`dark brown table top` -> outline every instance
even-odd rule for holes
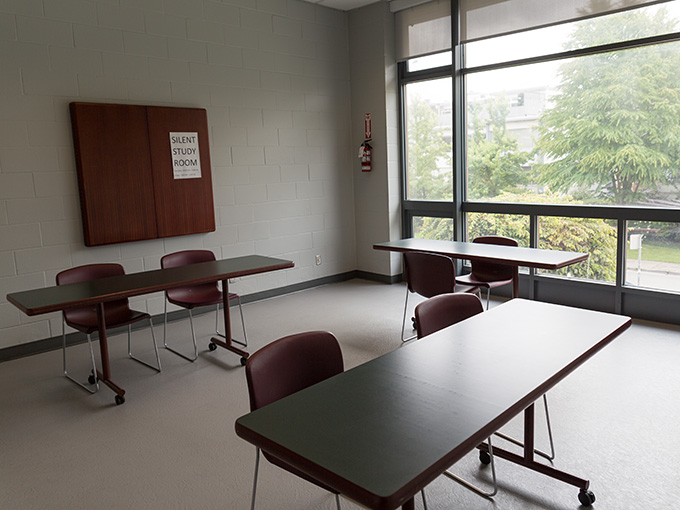
[[[519,266],[555,270],[587,259],[590,254],[584,253],[570,252],[532,248],[517,247],[452,241],[409,238],[400,240],[375,244],[374,249],[400,252],[417,251],[443,254],[462,259],[485,261],[514,266]]]
[[[524,409],[630,326],[631,318],[521,299],[514,300],[410,344],[238,419],[235,426],[239,436],[298,467],[359,503],[373,509],[391,510],[401,506],[436,477]]]
[[[104,302],[161,291],[189,284],[197,284],[223,280],[293,267],[293,262],[281,259],[257,255],[245,256],[172,268],[147,271],[100,279],[91,281],[12,293],[7,295],[8,300],[29,316],[58,311],[68,308]]]

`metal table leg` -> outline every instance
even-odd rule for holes
[[[97,371],[97,378],[116,393],[115,401],[118,406],[125,402],[125,390],[113,382],[110,377],[110,366],[108,344],[106,333],[106,329],[104,307],[104,302],[97,304],[97,314],[99,341],[102,371]]]
[[[228,284],[228,280],[226,279],[222,281],[223,305],[225,332],[225,340],[219,339],[221,338],[212,337],[209,344],[209,348],[211,351],[215,350],[217,346],[224,348],[241,356],[240,362],[244,366],[249,356],[249,353],[233,345],[230,317],[229,299]]]
[[[493,453],[496,457],[501,458],[568,484],[580,488],[578,499],[583,506],[589,506],[596,500],[594,495],[589,489],[590,481],[557,469],[551,466],[534,461],[534,445],[535,441],[534,430],[534,403],[524,411],[524,452],[523,456],[508,451],[498,447],[494,446]],[[488,452],[488,445],[484,443],[479,446],[480,450]]]

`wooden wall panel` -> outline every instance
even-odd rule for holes
[[[214,231],[215,225],[207,117],[205,109],[86,103],[70,103],[75,151],[78,174],[85,245],[90,246]],[[201,167],[201,178],[175,178],[171,151],[170,136],[172,132],[197,133]]]
[[[157,237],[154,198],[148,135],[146,110],[144,106],[79,103],[71,103],[71,111],[75,153],[78,175],[85,245],[91,246],[146,239]]]
[[[201,109],[177,108],[148,106],[147,110],[156,210],[158,237],[164,237],[211,231],[215,231],[215,220],[209,147],[209,136],[206,111]],[[201,169],[201,178],[175,179],[173,169],[173,156],[171,151],[170,134],[179,132],[198,133],[198,141]]]

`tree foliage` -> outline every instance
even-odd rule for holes
[[[584,218],[539,217],[539,247],[545,249],[589,253],[589,260],[557,271],[555,273],[574,277],[613,282],[616,277],[615,271],[617,246],[615,226],[602,219]],[[521,246],[529,246],[529,222],[527,216],[480,213],[468,214],[468,233],[469,239],[482,235],[501,235],[517,239]],[[559,197],[551,194],[539,195],[533,193],[513,194],[506,193],[494,198],[495,202],[508,202],[561,203],[573,204],[578,203],[570,197]]]
[[[416,96],[409,101],[407,114],[408,192],[409,199],[418,200],[452,200],[453,192],[451,144],[445,140],[438,126],[437,112],[421,98]]]
[[[529,160],[531,154],[518,150],[518,141],[507,132],[506,119],[510,110],[508,98],[502,93],[481,102],[468,104],[468,144],[467,148],[468,198],[472,200],[485,200],[498,195],[504,191],[509,192],[516,191],[528,183],[528,176],[522,168]]]
[[[552,107],[545,110],[541,116],[537,146],[549,162],[537,166],[539,181],[554,191],[573,194],[578,187],[581,193],[591,194],[593,200],[605,203],[628,204],[638,202],[661,186],[672,184],[679,173],[680,149],[680,52],[675,44],[660,44],[633,49],[593,55],[568,61],[560,67],[561,82]],[[600,17],[578,25],[566,49],[604,44],[614,41],[635,39],[655,28],[657,34],[675,30],[675,21],[669,21],[665,10],[661,9],[656,15],[650,15],[641,10],[635,10],[615,16]]]

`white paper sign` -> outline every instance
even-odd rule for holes
[[[201,178],[201,170],[200,157],[197,132],[169,132],[170,139],[171,155],[174,177],[176,179]]]

